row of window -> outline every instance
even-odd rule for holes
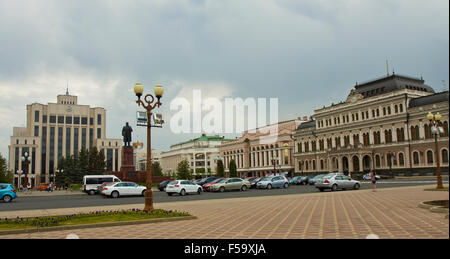
[[[54,115],[50,115],[49,118],[49,123],[68,124],[75,124],[88,125],[88,117],[73,116],[69,116],[57,115],[59,116]],[[40,118],[38,109],[35,112],[35,122],[40,122]],[[97,114],[97,125],[101,125],[101,121],[102,117],[101,114]],[[43,115],[42,118],[42,123],[47,123],[47,115]],[[92,116],[89,121],[89,125],[94,125],[94,119]]]
[[[361,120],[365,120],[370,119],[369,114],[369,110],[365,110],[367,111],[358,112],[350,114],[346,114],[344,115],[326,119],[318,121],[318,123],[317,127],[320,128],[327,127],[335,125],[338,125],[347,123],[354,122]],[[372,109],[372,118],[377,118],[381,116],[381,110],[384,117],[392,114],[392,111],[391,106],[385,106],[387,107],[383,107],[380,111],[380,108]],[[395,114],[404,112],[403,111],[403,104],[395,104],[394,107],[394,112]],[[331,123],[334,122],[334,124]]]

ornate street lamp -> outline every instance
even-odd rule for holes
[[[278,160],[279,159],[277,155],[275,154],[276,155],[272,158],[272,162],[274,166],[274,175],[275,177],[277,170],[276,172],[276,167]]]
[[[154,96],[150,94],[145,95],[144,101],[140,100],[144,90],[143,85],[139,82],[137,82],[134,87],[134,91],[138,99],[136,103],[146,109],[147,113],[147,155],[146,178],[146,183],[145,202],[145,206],[143,210],[150,211],[154,210],[153,205],[152,179],[151,164],[151,126],[152,110],[157,107],[159,108],[162,104],[160,100],[164,92],[163,88],[159,83],[154,89]],[[155,103],[155,97],[158,98]]]
[[[440,125],[442,116],[441,116],[438,111],[434,116],[430,111],[426,117],[430,122],[431,132],[434,136],[435,142],[435,155],[437,167],[436,171],[437,173],[437,189],[443,189],[443,185],[442,181],[440,165],[440,160],[439,156],[440,156],[438,147],[438,143],[437,139],[439,134],[443,132],[443,128]]]
[[[24,166],[24,171],[25,177],[24,182],[24,186],[27,187],[28,183],[28,175],[27,177],[28,172],[28,168],[31,161],[31,157],[30,159],[28,152],[25,152],[21,158]]]
[[[17,170],[16,172],[18,176],[18,180],[17,187],[19,190],[21,186],[21,175],[23,172],[23,170]]]

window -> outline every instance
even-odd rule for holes
[[[425,124],[424,127],[425,135],[425,139],[429,139],[433,138],[431,130],[431,127],[427,124]]]
[[[67,116],[66,119],[66,124],[72,124],[72,117],[71,116]]]
[[[39,136],[39,126],[34,126],[34,136],[37,137]]]
[[[97,131],[97,138],[101,138],[101,128],[98,128]]]
[[[58,116],[58,124],[64,124],[64,116]]]
[[[74,117],[74,124],[79,125],[80,123],[80,117]]]
[[[35,120],[33,121],[38,122],[39,122],[39,112],[37,109],[35,112]]]
[[[395,131],[397,131],[397,142],[401,142],[405,141],[404,128],[399,128]]]
[[[395,105],[394,108],[394,112],[397,113],[398,113],[398,105]]]
[[[419,154],[417,151],[413,153],[413,159],[414,165],[419,165],[420,161],[419,158]]]
[[[87,117],[82,117],[81,120],[81,124],[83,125],[87,125],[87,120],[88,122]]]
[[[429,164],[429,165],[434,163],[433,156],[433,151],[429,150],[428,152],[427,150],[427,164]]]
[[[449,160],[449,156],[448,151],[447,149],[443,149],[441,153],[442,153],[442,163],[447,164],[448,164]]]
[[[47,115],[43,115],[43,120],[42,121],[43,123],[47,123]]]
[[[102,118],[101,114],[98,114],[97,117],[97,125],[101,125],[102,123],[101,122]]]
[[[50,123],[56,123],[56,116],[50,116]]]
[[[419,128],[418,126],[411,126],[411,136],[412,140],[418,140],[420,139],[420,135]]]
[[[404,166],[405,165],[404,154],[403,153],[399,153],[399,164],[400,166]]]
[[[381,160],[379,155],[376,155],[375,157],[376,167],[379,168],[381,167]]]
[[[440,135],[443,137],[448,137],[448,121],[444,121],[443,125],[442,123],[442,127],[444,131],[444,133]]]
[[[400,103],[399,108],[400,112],[403,112],[403,105],[401,104]]]

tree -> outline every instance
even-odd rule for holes
[[[222,160],[218,160],[217,163],[217,168],[216,172],[219,177],[224,177],[224,169]]]
[[[229,166],[229,171],[231,179],[233,177],[237,177],[237,168],[235,160],[231,160]]]
[[[6,160],[2,155],[0,152],[0,183],[12,183],[13,179],[12,174],[12,172],[7,170],[7,164]]]
[[[152,162],[151,166],[152,176],[162,176],[162,169],[159,162]]]
[[[188,161],[186,159],[182,161],[177,165],[177,178],[180,179],[191,179],[192,177],[190,166]]]

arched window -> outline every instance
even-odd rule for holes
[[[425,137],[426,139],[430,139],[432,138],[431,127],[427,124],[424,125]]]
[[[443,129],[444,129],[444,133],[440,135],[442,136],[440,137],[446,137],[450,136],[448,134],[448,128],[449,130],[448,125],[448,121],[444,121],[442,125]]]
[[[414,165],[419,165],[420,161],[419,158],[419,154],[418,152],[414,152],[413,155],[413,159]]]
[[[377,169],[378,168],[382,167],[381,166],[381,160],[379,155],[376,155],[375,160]]]
[[[309,162],[307,161],[305,161],[305,168],[308,172],[309,168]]]
[[[322,160],[320,160],[320,169],[323,170],[324,168],[324,161]]]
[[[432,164],[434,163],[433,156],[433,151],[429,150],[428,150],[426,154],[427,154],[427,164]]]
[[[441,159],[443,164],[448,164],[449,160],[449,156],[448,151],[447,149],[443,149],[441,153],[442,155],[442,159]]]
[[[404,166],[405,164],[404,158],[404,154],[403,153],[399,153],[399,164],[400,166]]]

